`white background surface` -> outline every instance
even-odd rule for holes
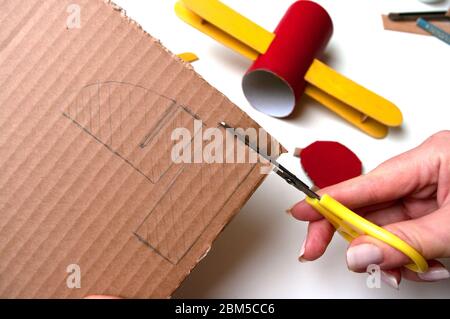
[[[241,90],[241,79],[250,62],[180,21],[173,12],[174,0],[114,0],[135,20],[174,53],[194,51],[201,59],[193,65],[196,71],[239,106],[276,138],[291,152],[297,147],[304,147],[317,140],[336,140],[348,146],[360,156],[366,172],[390,157],[415,146],[431,134],[444,129],[450,129],[450,47],[436,38],[382,30],[381,15],[389,12],[431,10],[448,8],[450,1],[444,1],[436,5],[428,5],[415,0],[327,0],[317,1],[327,9],[333,19],[335,30],[323,60],[338,71],[396,103],[403,112],[405,123],[401,130],[393,130],[384,140],[376,140],[360,132],[320,105],[304,97],[293,116],[282,120],[269,117],[253,109],[246,101]],[[336,235],[327,252],[319,261],[301,264],[297,259],[307,226],[284,213],[286,209],[304,197],[276,175],[270,175],[216,241],[210,253],[196,268],[175,294],[176,298],[353,298],[405,298],[450,297],[450,281],[428,284],[402,282],[398,291],[383,285],[381,289],[366,288],[366,275],[352,273],[347,270],[345,259],[346,243]],[[223,1],[268,29],[272,31],[293,0],[225,0]],[[280,161],[291,169],[301,178],[307,179],[300,167],[299,161],[289,154],[283,156]]]

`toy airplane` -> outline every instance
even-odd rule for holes
[[[221,121],[220,125],[244,143],[250,148],[269,162],[274,166],[274,171],[288,183],[296,188],[305,194],[307,203],[310,205],[333,225],[338,232],[349,242],[361,235],[368,235],[381,241],[400,251],[411,259],[413,263],[405,266],[409,269],[416,272],[426,272],[428,268],[427,261],[415,249],[395,235],[385,229],[378,226],[357,214],[352,211],[328,195],[324,195],[320,196],[312,190],[302,181],[271,157],[264,152],[261,152],[258,146],[252,143],[247,136],[243,136],[226,123]]]
[[[277,117],[285,117],[291,114],[304,92],[366,133],[376,138],[383,138],[388,134],[388,127],[396,127],[401,125],[403,120],[401,112],[394,104],[341,75],[315,58],[321,54],[332,34],[333,28],[331,19],[326,11],[319,5],[311,1],[302,0],[294,3],[289,9],[273,33],[266,30],[217,0],[180,0],[175,7],[176,13],[182,20],[244,56],[254,61],[243,80],[243,91],[250,104],[257,109],[269,115]]]

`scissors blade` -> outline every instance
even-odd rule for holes
[[[274,171],[281,177],[289,184],[293,186],[311,198],[320,199],[319,195],[310,189],[310,187],[298,178],[292,173],[280,164],[278,163],[276,159],[268,155],[267,152],[261,152],[259,146],[253,143],[249,140],[248,136],[243,136],[232,127],[225,122],[221,122],[220,125],[226,129],[231,131],[231,133],[247,145],[251,149],[268,161],[274,166]]]
[[[226,129],[230,130],[230,132],[250,148],[256,152],[258,154],[270,162],[275,166],[278,167],[279,165],[276,160],[267,154],[267,152],[261,152],[258,146],[250,141],[248,137],[249,136],[243,136],[232,127],[227,124],[228,123],[222,122],[221,121],[220,125]]]

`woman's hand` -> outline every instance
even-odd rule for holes
[[[386,244],[369,236],[361,236],[352,241],[347,252],[347,263],[350,270],[357,272],[365,272],[369,264],[378,264],[384,272],[384,277],[392,286],[397,287],[401,277],[416,281],[435,281],[449,278],[450,274],[442,264],[434,259],[450,257],[450,131],[442,131],[432,136],[418,147],[387,161],[368,174],[321,190],[319,194],[326,193],[366,218],[392,232],[418,250],[429,262],[430,267],[428,272],[419,275],[403,267],[411,262],[405,255]],[[302,248],[300,261],[311,261],[320,257],[325,251],[334,233],[333,226],[303,200],[291,208],[290,212],[297,219],[309,222],[308,234]]]

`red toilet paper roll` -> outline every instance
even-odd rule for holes
[[[312,1],[301,0],[296,2],[290,7],[274,32],[276,36],[265,54],[260,55],[247,72],[243,79],[243,91],[250,104],[261,112],[277,117],[285,117],[291,114],[304,91],[306,84],[304,77],[314,60],[325,48],[333,32],[332,20],[324,8]]]

